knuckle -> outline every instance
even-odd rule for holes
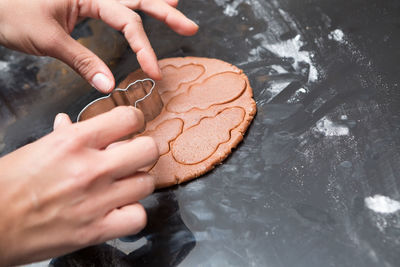
[[[55,133],[55,137],[54,144],[58,151],[67,152],[73,152],[80,149],[81,148],[84,141],[84,139],[82,135],[79,131],[79,130],[73,127],[69,127],[66,129],[62,129],[62,130]]]
[[[95,63],[93,59],[92,60],[92,56],[86,53],[79,53],[75,55],[74,55],[72,59],[72,67],[80,73],[85,76],[89,74],[91,70],[93,70],[95,67]]]
[[[73,178],[76,180],[81,181],[80,185],[87,186],[92,181],[93,177],[92,172],[93,172],[91,168],[86,164],[81,161],[78,162],[74,164],[71,164],[70,174],[72,178]]]
[[[74,182],[74,187],[78,190],[84,192],[91,189],[98,180],[99,176],[99,169],[98,165],[95,165],[93,159],[96,155],[84,153],[86,154],[79,155],[69,162],[69,171],[68,169],[69,176]]]
[[[142,20],[140,16],[141,15],[136,14],[138,13],[132,12],[131,15],[131,22],[135,24],[142,24]]]
[[[83,133],[77,128],[76,127],[72,127],[65,133],[68,135],[69,143],[72,145],[79,145],[79,146],[83,144],[85,140]]]
[[[99,179],[102,177],[106,177],[110,175],[113,171],[116,171],[108,164],[98,164],[96,165],[90,169],[90,178],[87,178],[91,181],[92,180]],[[101,162],[100,158],[99,160],[98,158],[97,162]]]

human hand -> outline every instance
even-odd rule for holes
[[[56,116],[54,131],[48,135],[7,155],[0,159],[0,209],[2,213],[0,217],[0,265],[19,264],[40,260],[60,255],[93,244],[99,243],[118,237],[139,232],[146,225],[146,214],[144,208],[137,202],[151,193],[154,189],[154,182],[151,176],[138,170],[155,162],[159,155],[157,146],[151,137],[138,137],[132,140],[122,141],[115,141],[144,127],[144,118],[142,112],[132,107],[123,106],[85,121],[73,124],[66,114]]]
[[[183,35],[192,35],[197,32],[198,26],[174,8],[179,0],[52,0],[37,0],[33,1],[19,0],[0,0],[0,44],[12,49],[35,55],[50,56],[60,59],[67,64],[77,72],[97,89],[104,93],[110,92],[115,87],[115,80],[110,70],[102,60],[89,50],[77,42],[69,35],[77,22],[78,18],[89,17],[102,20],[115,29],[123,32],[131,47],[136,54],[142,68],[152,79],[161,79],[161,72],[158,66],[157,59],[143,28],[140,16],[131,9],[144,11],[159,20],[163,21],[176,32]]]

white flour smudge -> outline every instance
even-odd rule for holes
[[[282,35],[283,28],[273,20],[269,21],[269,28],[267,32],[257,34],[252,37],[260,42],[262,46],[250,51],[250,55],[247,62],[251,62],[259,58],[259,52],[262,48],[268,50],[279,57],[284,58],[292,58],[294,62],[292,65],[295,70],[300,72],[301,70],[300,63],[305,63],[309,64],[308,82],[316,82],[319,78],[319,73],[312,60],[314,54],[309,51],[302,50],[304,45],[300,35],[298,35],[291,39],[274,43],[268,37],[273,33],[277,36]],[[261,5],[260,1],[250,0],[214,0],[217,5],[223,8],[223,14],[230,17],[239,15],[238,7],[242,4],[248,4],[252,9],[256,18],[263,18],[271,16],[268,6]],[[291,26],[294,29],[298,28],[290,16],[284,10],[279,9],[280,14],[284,18],[285,22]],[[278,71],[278,73],[287,73],[287,71],[283,72]]]
[[[223,7],[224,8],[223,12],[226,16],[230,16],[230,17],[238,15],[238,11],[237,8],[240,4],[244,2],[244,0],[237,0],[229,2],[228,2],[224,0],[215,0],[215,3],[219,6]]]
[[[259,59],[259,51],[266,49],[277,56],[283,58],[289,58],[293,59],[293,68],[298,72],[303,72],[305,66],[301,63],[305,63],[309,66],[308,71],[308,82],[314,82],[318,80],[320,75],[312,59],[314,56],[313,52],[302,50],[304,45],[300,35],[298,35],[291,39],[278,42],[269,38],[272,34],[278,36],[287,31],[287,26],[297,31],[297,26],[289,14],[279,8],[279,13],[285,22],[286,28],[274,21],[277,20],[271,19],[268,23],[268,30],[263,33],[259,33],[253,36],[254,39],[260,42],[260,47],[254,49],[249,53],[250,55],[247,62],[251,62]],[[267,3],[256,0],[214,0],[217,5],[223,8],[223,14],[230,17],[239,15],[239,6],[243,4],[250,6],[253,11],[256,18],[274,17],[270,7]],[[273,1],[273,5],[278,6],[278,2]],[[288,73],[286,72],[278,72],[279,73]]]
[[[271,83],[267,90],[271,95],[271,98],[267,101],[269,102],[284,89],[291,83],[289,82],[275,82]]]
[[[228,16],[234,16],[238,15],[237,6],[232,4],[233,5],[227,5],[224,10],[223,13]],[[236,3],[238,2],[234,2],[232,3]]]
[[[319,76],[318,72],[311,59],[313,56],[312,52],[301,50],[304,44],[299,34],[292,39],[273,44],[272,44],[265,40],[261,42],[262,46],[278,56],[284,58],[293,58],[294,62],[293,65],[294,69],[298,70],[300,68],[299,63],[304,62],[310,65],[309,72],[308,81],[311,82],[317,81]],[[259,38],[262,36],[255,36],[255,38]]]
[[[333,31],[328,35],[328,37],[330,40],[334,40],[340,43],[344,43],[345,42],[344,38],[344,34],[342,30],[338,29],[337,29]]]
[[[236,16],[239,14],[238,10],[238,6],[244,3],[248,4],[252,8],[256,18],[261,18],[265,17],[265,8],[264,8],[260,5],[259,1],[249,0],[215,0],[216,4],[224,9],[223,12],[226,16],[230,16],[231,17]]]
[[[307,90],[303,88],[301,88],[297,90],[296,93],[300,93],[304,94],[307,93]]]
[[[294,103],[298,103],[300,101],[301,97],[307,93],[308,93],[308,90],[304,88],[299,88],[294,94],[294,95],[290,97],[287,101],[287,103],[294,104]]]
[[[314,131],[322,134],[325,136],[345,136],[349,135],[349,128],[346,126],[337,124],[333,122],[326,117],[323,117],[317,122],[315,127],[313,129]]]
[[[278,65],[273,65],[269,66],[275,71],[276,71],[277,74],[282,74],[287,73],[289,72],[285,70],[282,66]]]
[[[400,210],[400,202],[392,199],[388,197],[380,195],[373,195],[375,196],[365,198],[364,202],[366,207],[375,212],[380,213],[388,214],[396,212]]]
[[[299,34],[292,39],[276,43],[271,43],[266,37],[268,33],[260,33],[253,36],[253,38],[260,41],[261,45],[260,47],[251,49],[249,52],[249,57],[247,62],[251,62],[257,60],[259,57],[259,51],[263,48],[268,50],[279,57],[286,58],[292,58],[294,62],[292,65],[294,69],[300,71],[300,63],[307,63],[309,66],[309,70],[308,81],[313,82],[317,81],[319,77],[319,74],[317,69],[312,61],[313,56],[312,52],[301,50],[304,44]],[[277,65],[272,65],[272,69],[276,70],[280,74],[285,73],[289,72],[281,67],[277,67]]]
[[[0,61],[0,71],[8,71],[10,67],[9,66],[9,62],[5,61]]]

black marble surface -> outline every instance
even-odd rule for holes
[[[249,76],[258,108],[258,113],[242,143],[224,163],[205,176],[181,186],[157,192],[143,202],[148,210],[149,224],[142,233],[85,249],[51,261],[54,266],[333,266],[400,266],[400,212],[393,210],[383,214],[365,204],[367,199],[378,194],[394,201],[400,201],[399,184],[400,154],[400,77],[400,2],[395,0],[380,1],[366,0],[231,0],[182,0],[178,7],[201,26],[199,33],[193,37],[180,37],[155,20],[144,17],[145,28],[159,57],[186,56],[214,57],[236,64]],[[1,53],[0,92],[0,153],[4,154],[49,132],[54,114],[65,111],[74,117],[86,103],[99,95],[68,71],[64,77],[52,72],[47,76],[49,60],[23,56],[3,49]],[[125,42],[116,40],[118,49],[97,51],[111,63],[118,80],[137,67],[134,55],[127,49]],[[97,34],[86,23],[77,30],[77,36]],[[120,36],[114,32],[104,34],[115,35],[120,40]],[[106,39],[99,47],[108,45]],[[93,50],[100,44],[96,41]]]

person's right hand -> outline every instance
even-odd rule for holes
[[[89,17],[102,20],[109,25],[124,34],[133,51],[136,53],[138,61],[142,69],[150,78],[161,79],[161,72],[158,66],[157,59],[144,30],[140,16],[132,10],[140,10],[162,21],[179,34],[186,35],[194,35],[199,27],[175,8],[179,0],[37,0],[0,0],[0,44],[12,49],[18,50],[30,54],[55,57],[66,63],[102,93],[107,93],[114,89],[115,81],[110,69],[99,57],[76,41],[69,35],[74,28],[79,18]]]
[[[154,182],[152,177],[138,170],[155,162],[159,156],[157,146],[151,137],[138,137],[129,141],[117,142],[121,138],[144,128],[144,118],[142,112],[132,107],[118,107],[110,111],[85,121],[72,124],[67,115],[61,114],[56,117],[54,131],[48,135],[7,155],[0,159],[0,211],[0,265],[20,264],[44,259],[64,254],[89,245],[103,242],[114,238],[139,232],[146,225],[146,214],[144,208],[137,202],[151,193],[154,189]]]

